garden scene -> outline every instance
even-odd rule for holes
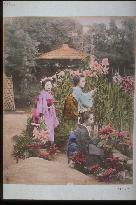
[[[124,17],[120,18],[108,18],[108,24],[105,18],[97,23],[93,22],[97,20],[91,17],[78,19],[66,18],[45,18],[20,17],[16,18],[6,18],[4,21],[4,65],[5,81],[12,76],[13,87],[12,92],[13,92],[12,99],[7,98],[5,90],[4,131],[4,179],[5,183],[46,184],[133,184],[133,129],[134,107],[134,70],[135,66],[134,55],[134,32],[135,24],[133,19]],[[78,95],[78,100],[74,101],[75,96]],[[87,26],[84,23],[88,20]],[[10,106],[11,101],[14,106]]]

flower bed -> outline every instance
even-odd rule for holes
[[[93,165],[89,167],[86,167],[86,157],[81,154],[77,154],[75,153],[71,158],[72,163],[71,163],[74,168],[86,174],[91,174],[95,176],[97,180],[102,182],[109,183],[123,182],[124,183],[126,179],[126,171],[130,179],[131,177],[132,179],[132,164],[129,164],[129,159],[132,159],[132,146],[131,137],[130,137],[128,132],[126,131],[120,131],[114,130],[111,124],[108,124],[99,130],[99,133],[97,141],[97,146],[104,150],[104,155],[105,153],[104,159],[99,163]],[[125,158],[119,157],[115,157],[114,150],[118,150],[118,152],[127,155]],[[129,181],[130,184],[133,181]]]
[[[18,162],[19,159],[24,159],[30,157],[39,157],[48,160],[52,160],[57,153],[59,152],[58,148],[55,144],[51,145],[50,144],[48,140],[48,130],[47,130],[43,120],[40,121],[40,124],[38,124],[32,123],[32,121],[31,117],[29,117],[27,123],[27,128],[18,136],[14,136],[14,138],[13,138],[16,143],[15,142],[14,148],[13,155],[17,162]]]
[[[106,151],[104,152],[112,152],[113,148],[117,149],[118,150],[123,154],[128,155],[126,156],[132,157],[132,138],[129,134],[128,131],[118,131],[113,129],[111,125],[112,124],[108,124],[108,125],[100,129],[99,134],[99,138],[98,147],[102,148]]]
[[[86,167],[85,163],[86,161],[85,156],[84,156],[81,154],[76,154],[76,153],[71,157],[71,161],[72,161],[69,165],[85,174],[90,175],[94,175],[98,181],[108,183],[125,182],[125,178],[126,179],[124,175],[122,177],[122,172],[123,174],[127,171],[128,174],[131,178],[132,176],[132,172],[128,169],[128,165],[127,160],[123,160],[116,157],[111,156],[110,158],[105,158],[100,164],[98,163],[93,165],[89,167]],[[132,182],[131,180],[131,182],[129,181],[131,184]]]

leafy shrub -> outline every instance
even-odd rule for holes
[[[14,139],[15,141],[13,155],[15,158],[16,159],[18,160],[20,158],[24,159],[29,156],[28,152],[27,145],[32,143],[33,141],[33,140],[30,134],[25,130],[19,135],[14,136]],[[26,154],[27,152],[27,156]]]

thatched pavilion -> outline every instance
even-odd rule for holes
[[[41,73],[41,76],[45,75],[49,76],[53,74],[58,70],[62,70],[66,68],[68,68],[77,69],[82,60],[83,60],[90,57],[89,56],[88,54],[70,47],[69,46],[68,44],[63,44],[62,47],[61,47],[57,49],[41,55],[36,59],[37,65],[37,67],[38,77]]]

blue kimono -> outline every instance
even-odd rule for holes
[[[68,159],[68,164],[70,159],[70,158],[74,152],[80,153],[79,152],[79,148],[76,141],[76,136],[74,132],[70,132],[68,137],[67,148],[66,150]]]
[[[80,112],[85,108],[91,108],[93,104],[93,98],[91,94],[89,93],[83,93],[81,88],[79,87],[73,87],[73,91],[72,93],[73,97],[77,100],[78,104],[78,112]]]

